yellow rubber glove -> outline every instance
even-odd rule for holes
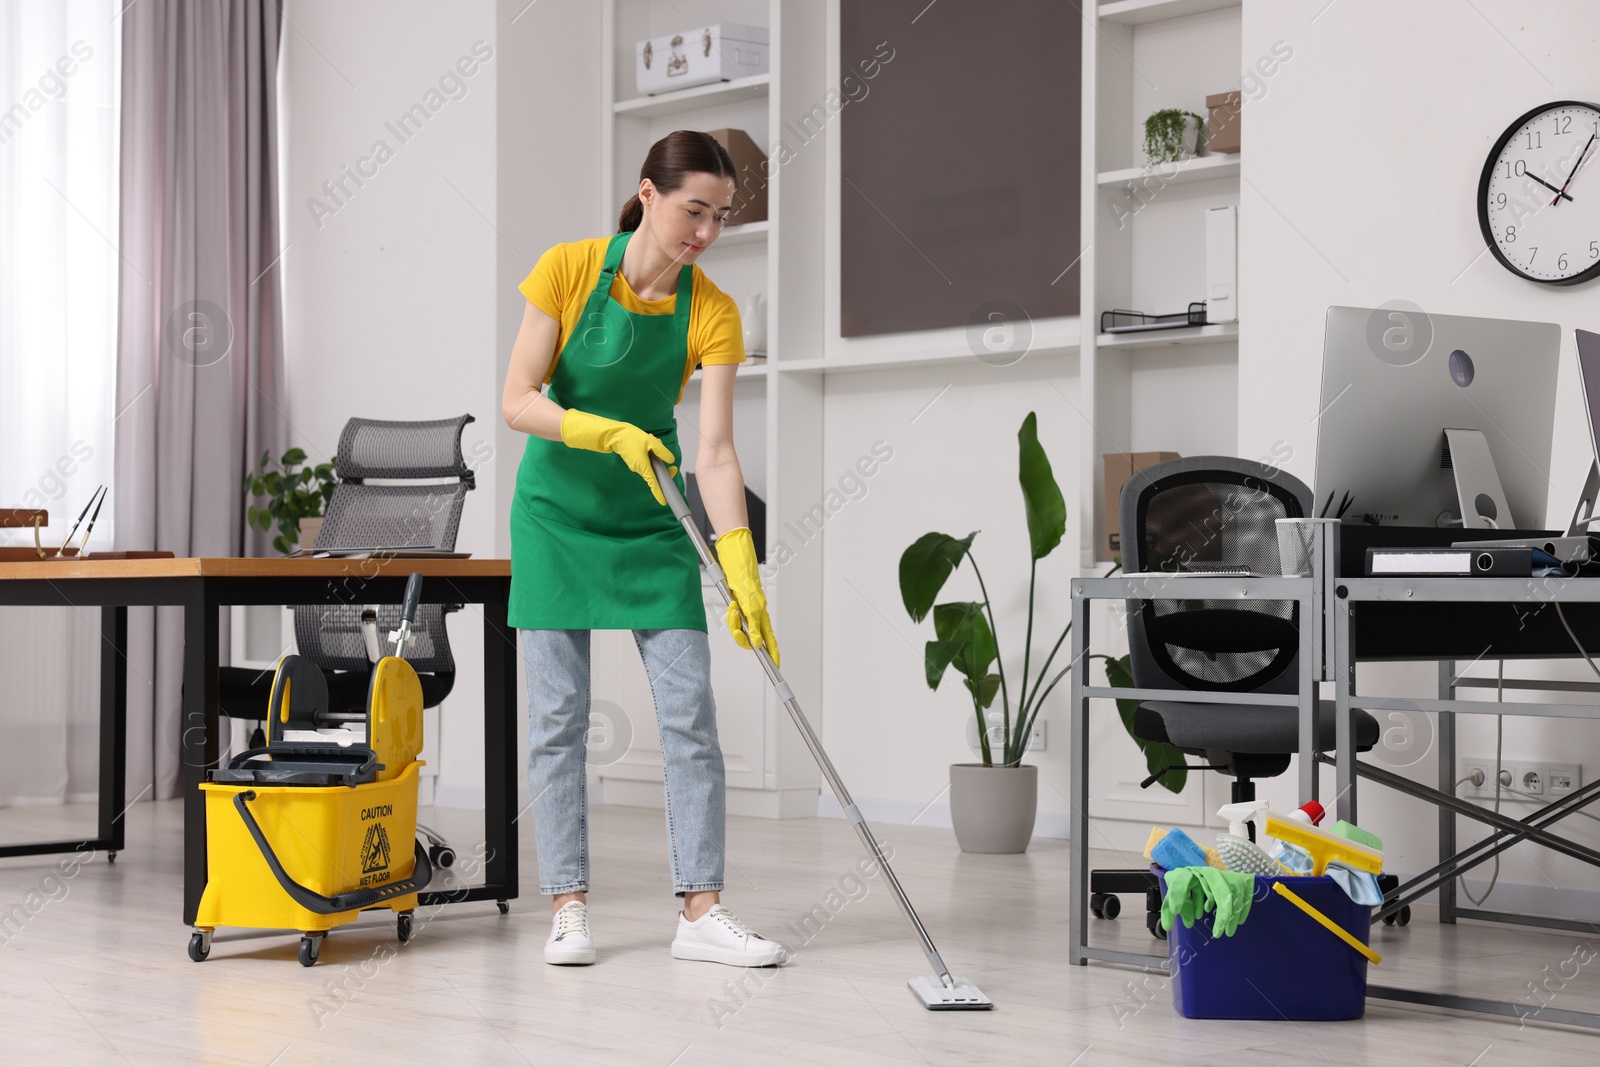
[[[594,415],[575,409],[566,409],[561,420],[560,429],[563,443],[570,447],[617,455],[647,483],[657,503],[665,506],[666,502],[650,461],[652,452],[667,464],[673,464],[676,458],[659,439],[630,423]],[[676,465],[669,467],[669,475],[676,475]]]
[[[768,614],[766,599],[759,576],[756,553],[751,530],[747,527],[740,527],[725,532],[715,540],[718,561],[723,570],[733,597],[726,614],[727,624],[737,645],[750,650],[752,638],[756,647],[764,647],[772,658],[774,666],[781,667],[779,651]]]

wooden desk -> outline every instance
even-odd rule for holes
[[[220,608],[231,605],[401,603],[409,574],[424,574],[423,602],[483,605],[485,818],[485,884],[469,890],[420,894],[422,904],[491,899],[502,903],[518,895],[515,817],[517,758],[515,635],[506,625],[511,563],[503,559],[427,559],[195,558],[98,561],[91,559],[0,564],[0,604],[100,609],[102,637],[99,838],[89,842],[30,844],[0,848],[0,856],[71,851],[87,845],[113,854],[126,844],[121,816],[125,785],[127,607],[132,606],[177,606],[184,609],[183,709],[180,722],[181,786],[185,806],[183,922],[193,924],[207,879],[205,813],[201,782],[218,761]]]

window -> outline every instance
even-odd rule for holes
[[[47,544],[59,545],[98,485],[112,481],[118,293],[118,174],[121,4],[102,0],[0,0],[0,507],[48,508]],[[91,549],[112,547],[112,507],[100,512]],[[3,544],[31,543],[31,532],[0,529]]]

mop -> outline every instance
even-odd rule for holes
[[[907,982],[908,988],[928,1010],[991,1010],[994,1003],[967,979],[952,976],[892,870],[877,841],[840,778],[789,687],[766,650],[750,642],[778,697],[785,705],[844,812],[872,856],[880,866],[901,907],[912,924],[935,974],[915,977]],[[732,595],[724,575],[663,462],[657,456],[650,455],[651,468],[674,515],[687,532],[702,562],[726,602],[732,604]]]

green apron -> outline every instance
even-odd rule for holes
[[[520,466],[511,516],[512,572],[508,624],[518,629],[707,629],[698,557],[688,536],[669,508],[655,502],[648,485],[618,455],[574,448],[530,434]],[[692,266],[681,268],[673,314],[635,315],[611,298],[610,291],[632,232],[622,232],[611,238],[599,277],[552,373],[548,397],[558,405],[633,424],[659,438],[682,465],[674,408],[686,367],[693,280]],[[685,493],[682,471],[673,480]]]

